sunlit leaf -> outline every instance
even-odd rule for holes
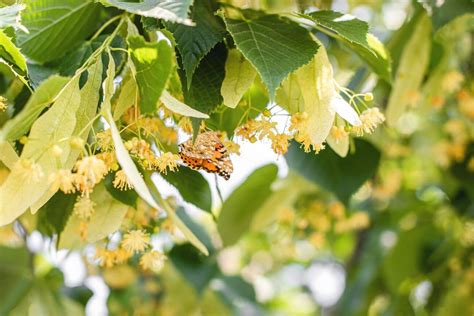
[[[225,18],[226,25],[234,40],[237,47],[243,54],[253,65],[257,70],[268,89],[271,98],[273,98],[277,89],[280,84],[291,72],[308,63],[313,57],[317,51],[319,45],[313,40],[309,32],[294,22],[276,15],[262,15],[260,16],[242,19]]]
[[[136,79],[140,93],[140,108],[143,113],[150,113],[156,111],[157,107],[157,103],[168,80],[172,67],[172,57],[173,55],[172,48],[165,39],[155,43],[146,42],[143,37],[139,36],[128,37],[129,50],[131,58],[134,64],[136,71]]]
[[[15,46],[10,38],[0,29],[0,57],[3,58],[7,62],[14,68],[17,73],[24,76],[27,72],[27,67],[25,57],[21,53],[19,49]]]
[[[221,88],[221,92],[223,99],[225,105],[231,108],[235,108],[245,93],[253,83],[257,73],[253,67],[237,49],[231,49],[226,62],[225,71],[225,77]]]

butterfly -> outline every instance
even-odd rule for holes
[[[216,173],[225,179],[228,180],[233,171],[233,165],[228,152],[221,140],[221,133],[210,131],[209,132],[205,132],[198,135],[193,143],[191,139],[179,145],[180,150],[179,154],[184,163],[192,169],[197,170],[203,169],[211,173]]]

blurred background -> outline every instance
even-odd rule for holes
[[[256,170],[271,163],[278,165],[278,178],[272,185],[273,191],[257,209],[247,231],[237,244],[222,248],[212,216],[184,202],[176,189],[157,175],[154,180],[161,192],[172,201],[185,204],[188,216],[203,226],[214,251],[211,257],[201,256],[179,233],[159,232],[152,235],[152,248],[170,253],[162,268],[144,273],[136,263],[122,266],[104,267],[96,257],[96,246],[90,245],[79,251],[56,250],[55,241],[36,230],[33,218],[22,220],[24,227],[17,224],[0,228],[0,315],[56,315],[52,307],[60,294],[72,315],[80,315],[84,305],[87,315],[437,315],[474,315],[474,107],[473,56],[474,34],[473,5],[471,1],[349,0],[247,0],[234,0],[234,5],[277,12],[311,11],[329,9],[349,14],[369,23],[371,32],[387,45],[392,58],[396,83],[405,80],[419,71],[416,31],[425,14],[433,25],[428,63],[420,87],[406,88],[402,100],[409,105],[393,127],[383,126],[367,139],[379,153],[377,171],[346,204],[339,202],[334,193],[315,182],[306,179],[288,165],[285,157],[274,154],[269,143],[250,143],[237,139],[241,153],[232,157],[235,171],[228,182],[203,172],[211,185],[216,215],[221,204],[219,193],[225,200]],[[385,111],[393,87],[370,72],[360,59],[333,39],[318,32],[317,36],[327,49],[337,82],[359,93],[373,92],[375,105]],[[42,278],[35,291],[30,291],[33,284],[19,276],[21,271],[32,267]],[[355,163],[332,176],[351,182]],[[371,161],[368,153],[361,149],[356,159]],[[402,64],[414,73],[399,73],[396,68]],[[320,154],[329,159],[335,154],[327,149]],[[146,217],[149,211],[144,204],[141,214]],[[272,113],[282,113],[277,106],[272,108]],[[113,245],[115,236],[110,236],[108,243]],[[31,232],[27,237],[24,233],[25,228]],[[449,23],[442,22],[450,14]]]

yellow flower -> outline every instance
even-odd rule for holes
[[[43,179],[44,175],[44,174],[40,165],[28,159],[22,159],[20,158],[16,163],[14,169],[15,172],[21,177],[25,179],[31,180],[31,181],[36,183],[41,181]]]
[[[148,234],[142,230],[134,230],[130,231],[124,236],[121,244],[124,249],[130,252],[143,252],[147,247],[150,240],[150,238]]]
[[[360,119],[362,123],[361,125],[357,125],[352,127],[352,131],[358,136],[363,136],[364,133],[370,134],[373,133],[377,126],[385,121],[384,115],[380,112],[378,108],[374,107],[375,108],[370,108],[366,110],[360,115]]]
[[[166,258],[166,256],[162,253],[158,251],[149,251],[142,255],[140,259],[140,263],[141,267],[145,270],[159,271],[163,268]]]
[[[470,95],[466,97],[459,101],[459,108],[460,112],[464,114],[467,117],[471,119],[474,119],[474,96]]]
[[[51,187],[51,191],[55,192],[58,190],[62,190],[65,194],[74,193],[76,188],[75,189],[74,182],[75,178],[70,170],[64,169],[62,169],[50,175],[49,180],[52,184]]]
[[[336,143],[339,143],[340,141],[345,139],[348,135],[348,134],[343,126],[337,127],[339,126],[333,126],[331,130],[331,135],[334,139]]]
[[[355,212],[349,219],[350,227],[353,229],[362,229],[368,227],[370,223],[370,219],[366,212]]]
[[[121,264],[127,261],[133,254],[130,252],[121,247],[114,251],[115,261],[116,264]]]
[[[121,190],[128,190],[133,188],[133,186],[129,181],[128,177],[127,176],[123,170],[120,170],[116,172],[115,177],[113,182],[113,186],[118,189]]]
[[[455,143],[464,143],[468,141],[469,136],[463,121],[459,119],[452,119],[448,121],[448,122],[444,124],[443,128],[445,132],[449,133],[449,134]]]
[[[343,219],[345,216],[345,209],[343,204],[339,202],[333,202],[329,204],[329,212],[334,219],[339,220]]]
[[[234,154],[240,154],[240,145],[230,140],[225,140],[224,142],[224,146],[229,153]]]
[[[288,149],[289,143],[290,138],[291,140],[291,136],[284,134],[273,134],[268,137],[271,139],[272,143],[272,148],[274,152],[280,155],[282,155],[286,153]]]
[[[138,276],[136,270],[131,267],[127,265],[119,265],[121,266],[109,267],[103,273],[105,283],[112,288],[117,289],[122,289],[132,285],[136,281]]]
[[[111,131],[110,129],[99,132],[99,133],[96,134],[95,138],[99,147],[102,151],[106,151],[112,149],[113,147],[113,141]]]
[[[318,249],[323,247],[326,241],[325,235],[323,233],[315,232],[310,235],[309,240],[312,245]]]
[[[108,171],[111,170],[117,170],[119,167],[116,157],[115,153],[111,151],[107,151],[109,152],[103,152],[96,155],[96,157],[104,162],[106,166]]]
[[[99,159],[95,156],[88,156],[76,162],[75,166],[76,174],[80,176],[78,179],[80,186],[86,189],[89,191],[93,188],[95,184],[99,183],[108,172],[108,169],[106,165],[103,160]]]
[[[193,129],[191,120],[187,117],[183,117],[179,120],[178,125],[184,132],[188,134],[192,134],[193,133]]]
[[[81,219],[87,219],[91,217],[94,212],[95,203],[87,196],[82,196],[84,197],[78,197],[73,209],[75,214]]]
[[[307,130],[308,125],[308,121],[309,115],[305,112],[300,112],[293,114],[291,117],[289,130],[291,131],[295,130],[296,131],[303,131]]]
[[[159,170],[161,172],[165,174],[167,173],[167,167],[170,171],[174,171],[178,169],[178,167],[177,163],[180,159],[179,156],[170,152],[165,152],[167,153],[164,153],[153,162],[153,166]]]
[[[96,247],[96,252],[94,258],[99,260],[99,264],[100,266],[108,268],[112,267],[115,263],[115,254],[111,251],[104,248],[98,247],[97,249]]]
[[[445,74],[443,79],[442,82],[442,88],[445,92],[450,93],[452,93],[458,90],[461,86],[464,80],[464,76],[459,72],[455,70],[452,70]]]
[[[1,96],[0,97],[0,111],[5,111],[7,108],[7,103],[6,105],[7,99],[5,97]]]

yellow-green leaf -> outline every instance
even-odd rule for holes
[[[223,97],[225,105],[232,108],[236,107],[244,94],[252,84],[257,73],[251,63],[236,49],[233,49],[229,51],[225,67],[225,77],[221,89],[221,93]]]
[[[60,237],[59,248],[71,249],[80,247],[87,242],[89,243],[93,243],[102,239],[113,233],[119,229],[126,214],[129,208],[129,206],[118,201],[109,194],[104,185],[99,185],[95,187],[93,192],[90,197],[95,204],[94,208],[94,212],[88,222],[87,229],[86,240],[81,240],[79,233],[79,228],[81,220],[74,212],[69,219]]]
[[[184,103],[180,101],[175,98],[165,90],[161,94],[160,100],[167,109],[173,112],[184,116],[198,118],[202,118],[206,119],[210,117],[206,114],[192,108]]]
[[[400,117],[412,101],[412,95],[418,91],[422,83],[426,71],[429,64],[432,38],[431,37],[432,26],[429,18],[426,14],[419,19],[417,25],[405,47],[402,53],[395,80],[388,102],[386,114],[388,124],[394,126]]]
[[[7,168],[12,169],[17,161],[19,157],[9,142],[0,142],[0,162],[2,162]]]

